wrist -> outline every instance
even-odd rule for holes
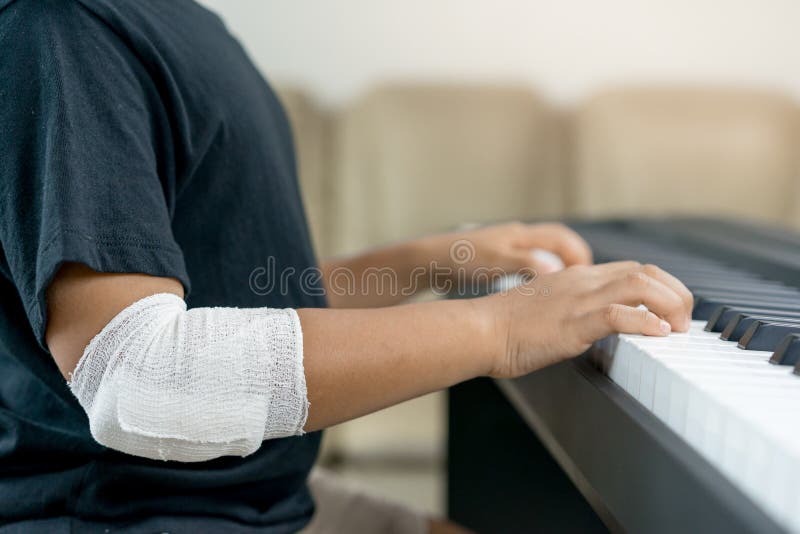
[[[409,243],[413,249],[414,257],[419,261],[418,265],[425,265],[427,270],[433,265],[440,267],[449,267],[451,262],[449,261],[448,248],[448,240],[446,234],[437,234],[413,240]]]
[[[470,244],[458,241],[464,239],[455,233],[437,234],[413,241],[419,258],[424,258],[423,264],[426,270],[426,277],[429,285],[438,290],[447,290],[452,289],[453,283],[465,283],[464,276],[465,261],[457,261],[462,258],[453,255],[467,254],[471,256],[465,260],[471,262],[474,250],[470,251]]]
[[[508,331],[507,324],[507,314],[503,312],[495,296],[460,300],[467,309],[467,313],[470,331],[474,334],[470,351],[475,357],[473,364],[477,376],[489,376],[494,374],[498,362],[502,359],[506,352],[507,336]]]

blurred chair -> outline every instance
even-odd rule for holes
[[[373,465],[387,462],[391,465],[400,462],[404,464],[419,462],[426,467],[439,462],[444,441],[443,397],[438,394],[417,399],[364,419],[334,427],[326,435],[322,453],[322,462],[341,461]],[[331,123],[336,117],[323,111],[301,90],[283,85],[277,91],[291,123],[295,141],[299,179],[309,222],[316,248],[321,258],[331,254],[330,231],[341,213],[334,210],[331,203],[332,179],[330,156]]]
[[[686,214],[723,215],[759,219],[788,224],[797,205],[796,187],[798,166],[797,109],[791,101],[779,95],[730,90],[632,89],[607,92],[590,99],[577,114],[574,135],[574,181],[571,197],[572,211],[581,216]]]
[[[292,126],[296,150],[299,180],[314,245],[318,254],[323,258],[330,253],[330,239],[329,232],[331,215],[328,200],[330,195],[329,154],[330,117],[321,109],[302,91],[289,87],[279,87],[277,93],[285,108]]]
[[[374,245],[433,232],[450,230],[462,223],[562,215],[564,204],[564,190],[560,180],[561,134],[557,117],[529,90],[517,88],[430,86],[395,86],[376,89],[338,116],[334,137],[331,210],[332,248],[338,253],[350,253]],[[328,450],[345,462],[366,464],[440,465],[446,436],[444,397],[434,393],[335,428]]]
[[[336,169],[333,209],[336,213],[334,245],[337,252],[352,252],[363,247],[449,229],[466,222],[481,222],[521,218],[561,216],[563,212],[564,193],[560,175],[560,134],[554,114],[528,89],[508,87],[412,86],[396,85],[375,90],[357,102],[338,120],[334,153]]]

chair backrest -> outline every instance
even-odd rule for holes
[[[572,211],[583,216],[684,214],[731,215],[789,223],[796,205],[797,155],[796,107],[790,100],[772,94],[726,90],[635,89],[606,92],[591,99],[578,113],[575,123]]]
[[[315,248],[320,255],[327,255],[330,251],[330,215],[328,198],[330,197],[329,154],[330,143],[329,138],[331,120],[328,114],[321,109],[302,91],[288,87],[280,87],[277,92],[291,122],[295,144],[299,179],[306,212]]]
[[[334,204],[336,224],[334,243],[337,251],[349,252],[363,247],[431,232],[447,230],[465,222],[481,222],[512,218],[553,217],[563,214],[564,196],[558,165],[560,137],[553,114],[527,89],[479,87],[415,86],[394,86],[374,91],[358,101],[340,117],[337,125],[334,154],[335,170]]]

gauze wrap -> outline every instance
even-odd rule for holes
[[[88,415],[92,436],[103,445],[133,455],[155,459],[194,462],[230,455],[245,456],[256,451],[263,440],[301,434],[309,412],[303,364],[302,335],[299,318],[293,309],[196,308],[187,311],[184,300],[172,294],[158,294],[140,300],[119,313],[88,345],[68,384]]]

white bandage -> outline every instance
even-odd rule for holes
[[[89,417],[91,434],[99,443],[130,454],[155,459],[195,462],[227,455],[245,456],[256,451],[264,439],[302,434],[308,411],[307,391],[303,366],[302,332],[296,311],[289,309],[198,308],[187,311],[184,301],[173,294],[157,294],[138,301],[119,313],[88,345],[72,376],[70,387]]]

